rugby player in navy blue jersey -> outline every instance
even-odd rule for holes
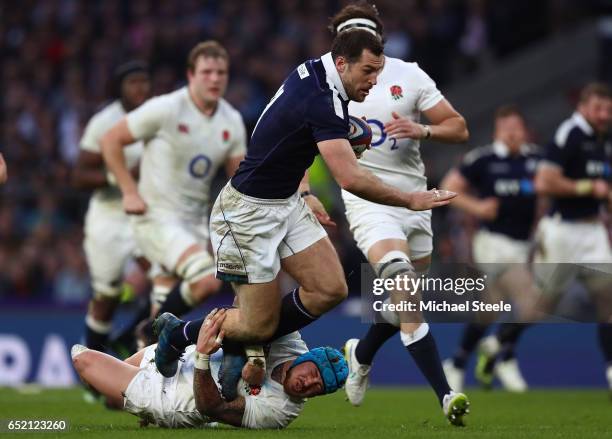
[[[218,277],[233,283],[239,303],[238,308],[228,310],[222,331],[228,340],[252,343],[261,343],[295,331],[307,325],[345,299],[348,293],[345,277],[339,259],[318,218],[325,223],[326,216],[309,193],[305,174],[317,154],[321,154],[335,179],[342,188],[362,198],[382,204],[406,207],[412,210],[425,210],[448,204],[456,194],[434,190],[407,193],[388,185],[359,165],[348,141],[348,104],[350,100],[364,101],[384,65],[383,44],[375,35],[365,31],[341,33],[333,40],[331,52],[299,65],[287,78],[273,97],[258,120],[245,159],[232,179],[219,194],[212,211],[210,225]],[[196,341],[201,321],[183,323],[164,314],[157,325],[161,335],[155,360],[161,373],[169,377],[175,373],[178,358],[185,346]],[[301,285],[283,297],[276,278],[281,267]]]
[[[529,240],[536,217],[536,197],[533,180],[541,154],[539,147],[527,142],[527,129],[523,116],[517,107],[506,105],[498,108],[495,114],[493,143],[476,148],[466,155],[460,167],[449,171],[440,186],[461,193],[453,206],[480,220],[480,229],[475,235],[472,242],[472,254],[474,262],[487,276],[488,294],[496,294],[513,299],[518,311],[532,308],[539,293],[535,288],[527,266],[531,246]],[[515,356],[515,346],[526,325],[515,323],[503,323],[496,334],[485,338],[479,347],[483,354],[477,366],[476,374],[479,381],[487,387],[491,385],[495,374],[506,390],[521,392],[527,390],[527,385],[520,372]],[[469,356],[474,350],[487,329],[488,324],[472,323],[465,328],[459,348],[452,359],[445,360],[444,369],[451,387],[456,391],[462,391],[464,380],[464,369]],[[498,356],[502,359],[494,366],[494,362],[489,360]]]
[[[575,278],[579,279],[592,296],[597,306],[598,316],[600,323],[598,330],[600,344],[607,366],[606,374],[609,386],[612,392],[612,345],[611,304],[610,265],[612,261],[612,253],[608,233],[600,215],[602,207],[610,205],[611,194],[612,144],[610,133],[612,118],[612,95],[608,86],[600,83],[591,83],[582,90],[576,111],[559,126],[552,141],[548,144],[543,162],[536,174],[535,185],[537,192],[552,198],[552,207],[549,215],[542,219],[538,225],[535,261],[543,264],[536,264],[535,273],[547,298],[553,304]]]

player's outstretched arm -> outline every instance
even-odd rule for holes
[[[404,207],[413,210],[426,210],[448,204],[457,194],[443,191],[432,190],[424,192],[404,192],[386,184],[372,173],[359,166],[348,140],[344,139],[333,139],[320,142],[317,145],[322,156],[335,179],[342,188],[366,200],[381,204]]]
[[[209,356],[219,349],[224,334],[221,328],[226,315],[224,308],[213,312],[206,318],[200,330],[197,341],[193,388],[196,407],[201,414],[217,421],[235,426],[241,426],[245,408],[245,398],[240,396],[230,402],[226,402],[222,397],[211,374],[209,362]]]
[[[109,171],[112,172],[123,195],[123,206],[126,213],[133,214],[143,214],[146,210],[146,205],[138,193],[136,182],[126,164],[123,148],[128,145],[137,141],[132,135],[128,127],[126,118],[125,117],[115,125],[101,138],[100,142],[104,160]]]

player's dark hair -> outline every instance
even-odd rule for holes
[[[582,90],[580,96],[579,102],[584,103],[588,101],[592,96],[607,98],[612,98],[611,90],[605,83],[597,82],[593,82],[586,85]]]
[[[497,108],[495,112],[494,119],[496,121],[499,119],[511,116],[518,116],[525,121],[524,115],[517,105],[511,104],[506,104],[508,105],[503,105]]]
[[[357,62],[360,58],[364,49],[369,51],[376,56],[383,55],[384,46],[380,39],[370,32],[359,30],[358,31],[342,32],[335,37],[332,43],[331,55],[334,61],[340,56],[344,57],[348,63],[352,63]]]
[[[187,69],[194,73],[197,60],[200,56],[214,58],[220,58],[224,59],[229,63],[229,56],[227,51],[219,42],[212,40],[206,40],[208,41],[201,42],[191,49],[187,61]]]
[[[142,60],[131,60],[117,66],[114,70],[112,78],[110,82],[110,87],[109,91],[111,96],[115,98],[121,98],[122,86],[123,81],[131,74],[138,73],[149,75],[149,68],[147,63]]]
[[[384,27],[379,15],[378,11],[375,5],[369,3],[365,0],[360,0],[360,1],[347,5],[332,17],[330,21],[329,29],[334,37],[338,34],[338,26],[350,19],[361,18],[371,20],[376,26],[375,30],[384,41]],[[355,27],[351,27],[350,29],[359,29],[359,26]]]

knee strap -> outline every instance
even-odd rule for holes
[[[376,269],[379,278],[391,279],[401,274],[411,275],[415,274],[414,268],[408,256],[403,252],[397,250],[389,252],[383,256],[377,264]]]
[[[400,275],[415,276],[415,271],[407,255],[403,252],[395,250],[384,255],[377,264],[376,270],[380,279],[392,279]],[[400,319],[398,313],[393,311],[390,311],[386,310],[380,312],[381,317],[387,322],[392,325],[398,327],[400,326]],[[390,298],[387,298],[384,303],[390,303]]]
[[[208,252],[202,250],[192,254],[179,264],[176,271],[179,276],[188,284],[192,284],[213,273],[215,269],[214,260]]]

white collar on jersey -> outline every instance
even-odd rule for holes
[[[342,81],[337,70],[330,51],[329,52],[320,57],[326,72],[326,76],[331,83],[336,88],[343,100],[347,101],[349,99],[344,88]]]
[[[493,151],[497,156],[501,158],[505,158],[509,156],[509,149],[507,145],[501,141],[497,140],[493,142]],[[524,143],[520,147],[519,151],[521,155],[526,155],[529,153],[530,149],[529,145]]]
[[[581,130],[586,134],[590,136],[593,135],[594,132],[592,127],[589,123],[580,112],[577,111],[572,114],[572,119]]]

